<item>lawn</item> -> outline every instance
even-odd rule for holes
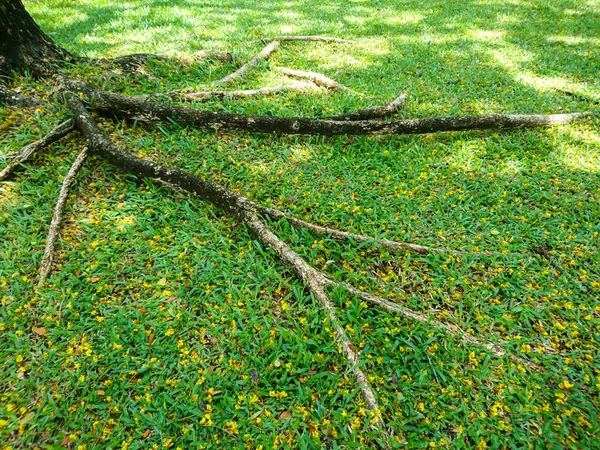
[[[600,448],[600,236],[600,117],[596,115],[570,124],[546,129],[405,136],[323,138],[222,133],[101,119],[123,150],[218,181],[264,205],[277,207],[307,221],[380,237],[464,252],[460,254],[393,253],[370,244],[343,243],[277,222],[273,227],[297,252],[336,279],[346,281],[495,343],[542,368],[534,370],[448,335],[444,330],[387,313],[340,290],[331,293],[381,405],[381,416],[393,435],[393,448]],[[202,201],[154,183],[128,176],[93,157],[85,164],[69,203],[53,270],[44,287],[37,288],[36,277],[60,183],[84,142],[80,138],[58,144],[32,158],[14,178],[0,184],[0,385],[0,449],[73,449],[376,448],[375,416],[365,408],[327,316],[297,278],[243,226]],[[596,0],[335,1],[295,0],[282,1],[28,0],[24,4],[46,33],[71,52],[91,57],[112,57],[132,53],[156,53],[178,58],[206,49],[232,52],[235,61],[185,64],[154,61],[145,75],[112,76],[96,85],[126,94],[207,88],[261,50],[260,38],[278,35],[325,35],[352,40],[348,43],[288,42],[233,89],[276,86],[286,80],[277,67],[322,72],[350,89],[198,103],[194,107],[239,113],[320,117],[383,104],[405,91],[409,96],[401,118],[500,113],[600,112],[600,2]],[[0,155],[16,151],[69,117],[67,108],[51,101],[47,107],[29,110],[0,107]],[[48,98],[53,84],[21,76],[14,81],[25,93]],[[104,71],[91,65],[66,68],[71,75],[90,80]]]

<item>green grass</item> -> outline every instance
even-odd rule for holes
[[[174,127],[153,128],[105,119],[101,123],[125,149],[202,176],[211,177],[265,205],[273,205],[306,220],[383,237],[458,250],[499,252],[494,256],[393,255],[366,245],[343,244],[278,223],[273,226],[297,251],[326,272],[492,340],[505,339],[511,352],[538,362],[545,370],[537,373],[450,338],[441,331],[377,310],[342,292],[331,293],[380,399],[384,421],[414,448],[599,448],[600,332],[600,145],[599,118],[593,117],[565,127],[499,133],[477,132],[422,136],[313,138],[211,133]],[[242,226],[205,203],[122,173],[93,157],[85,166],[71,200],[54,271],[43,289],[35,290],[35,279],[60,181],[83,143],[79,137],[35,156],[14,179],[0,185],[0,374],[0,448],[89,449],[122,448],[363,448],[375,436],[326,316],[296,278]],[[103,87],[127,93],[206,87],[261,50],[257,38],[279,34],[322,34],[355,40],[350,44],[288,43],[236,88],[274,86],[283,81],[275,66],[322,72],[363,95],[345,92],[293,95],[195,105],[223,111],[320,117],[387,102],[405,90],[410,97],[402,117],[500,113],[557,113],[598,109],[600,97],[600,3],[570,1],[313,1],[32,1],[24,3],[45,32],[72,52],[88,56],[112,56],[141,52],[188,56],[201,49],[231,51],[239,61],[232,65],[206,61],[194,66],[151,64],[152,77],[112,78]],[[40,136],[69,115],[64,107],[52,103],[36,111],[0,109],[0,154],[10,153]],[[47,95],[52,84],[19,77],[15,81],[26,94]],[[102,72],[95,67],[74,67],[70,72],[88,79]],[[554,346],[558,355],[541,354],[540,343]],[[556,88],[576,92],[577,98],[556,92]]]

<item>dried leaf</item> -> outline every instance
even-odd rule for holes
[[[157,285],[161,286],[165,286],[167,283],[167,282],[166,278],[161,278],[157,283]]]
[[[287,419],[291,418],[292,415],[291,412],[287,411],[283,411],[279,416],[279,418],[280,420]]]
[[[97,390],[97,395],[101,396],[105,395],[105,391],[103,390]]]
[[[314,370],[311,370],[306,373],[310,376],[314,375],[318,372]]]
[[[91,278],[91,282],[94,283],[98,282],[100,279],[100,277],[98,276],[92,276]]]
[[[33,330],[36,334],[43,336],[46,336],[48,333],[47,329],[46,329],[42,327],[34,327]]]
[[[220,390],[214,390],[212,393],[213,396],[222,393],[222,391]]]
[[[67,446],[69,444],[70,440],[70,435],[66,435],[62,441],[61,442],[61,446]]]
[[[153,343],[154,339],[154,334],[152,333],[148,335],[148,341],[151,345]]]
[[[20,419],[20,425],[24,425],[26,423],[34,417],[35,417],[35,413],[33,412],[29,412]]]
[[[142,438],[145,439],[150,435],[151,431],[152,430],[148,429],[143,433]]]

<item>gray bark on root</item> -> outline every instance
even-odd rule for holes
[[[279,46],[279,41],[274,41],[265,47],[262,51],[241,67],[233,73],[215,82],[215,84],[219,84],[223,85],[228,84],[232,82],[237,79],[245,77],[249,71],[255,67],[263,61],[269,58],[271,54],[275,52]]]
[[[35,107],[43,105],[45,103],[41,100],[33,97],[28,97],[16,92],[11,91],[7,89],[0,84],[0,106],[6,106],[29,107]]]
[[[256,89],[225,91],[209,91],[187,92],[173,92],[153,94],[139,97],[150,99],[154,98],[167,97],[173,99],[182,99],[190,101],[195,101],[202,102],[214,99],[234,99],[273,95],[281,93],[298,92],[305,92],[320,89],[315,84],[299,82],[293,85],[287,86],[264,87]]]
[[[89,151],[121,169],[138,176],[158,179],[210,202],[229,213],[246,225],[251,232],[268,248],[274,251],[280,260],[293,270],[311,292],[320,306],[325,311],[336,330],[338,341],[342,347],[367,408],[378,414],[379,406],[374,393],[365,374],[360,367],[358,356],[339,321],[335,308],[325,289],[328,283],[323,274],[312,267],[283,241],[273,233],[254,211],[253,204],[245,197],[229,190],[213,182],[204,180],[179,170],[165,167],[126,153],[117,147],[97,126],[77,96],[71,93],[66,93],[67,102],[73,113],[79,130],[88,141]],[[383,432],[383,423],[380,418],[375,425]]]
[[[504,130],[525,128],[548,127],[568,123],[580,118],[590,115],[590,113],[515,115],[494,114],[482,116],[471,116],[393,120],[388,121],[372,120],[355,120],[351,121],[309,118],[248,115],[219,112],[149,102],[132,97],[96,89],[82,82],[64,79],[64,88],[80,93],[88,104],[93,108],[113,115],[142,121],[175,123],[200,129],[233,130],[262,133],[300,135],[320,135],[324,136],[345,135],[389,135],[424,134],[442,132],[484,130]]]
[[[287,41],[311,41],[316,42],[339,43],[351,43],[355,41],[338,38],[323,36],[305,36],[283,35],[273,37],[269,38],[264,38],[253,42],[263,42],[278,41],[282,42]]]
[[[70,188],[75,181],[77,174],[83,165],[89,151],[85,147],[76,158],[63,181],[55,207],[48,235],[47,242],[40,266],[39,273],[38,287],[42,287],[51,269],[55,245],[58,238],[64,214],[65,207],[67,200]]]
[[[345,86],[344,86],[332,79],[322,74],[315,72],[311,72],[301,71],[293,69],[283,67],[278,69],[284,74],[290,77],[303,80],[308,80],[320,86],[325,87],[331,89],[345,89]]]
[[[356,288],[346,283],[336,281],[310,265],[269,229],[268,225],[256,213],[264,214],[276,218],[289,218],[273,209],[261,207],[245,197],[211,181],[201,179],[178,169],[170,168],[138,158],[119,149],[104,133],[99,130],[76,94],[66,93],[67,101],[74,115],[78,128],[88,141],[90,153],[97,155],[126,172],[142,177],[149,177],[164,182],[177,188],[196,195],[202,199],[208,201],[241,221],[267,247],[274,251],[278,258],[293,270],[311,292],[319,304],[327,313],[336,330],[339,340],[368,408],[377,411],[379,407],[375,395],[358,363],[358,356],[340,324],[335,307],[326,291],[326,287],[342,287],[352,294],[389,311],[401,314],[403,317],[444,329],[449,335],[457,336],[465,343],[484,347],[500,358],[507,354],[506,350],[499,346],[470,335],[458,328]],[[539,366],[531,362],[509,354],[510,359],[533,370],[540,370]],[[306,223],[296,223],[289,221],[294,225],[305,227]],[[383,429],[383,422],[377,422],[378,428]],[[412,249],[422,252],[422,247]]]
[[[25,146],[21,151],[16,154],[14,158],[0,173],[0,180],[4,180],[16,170],[18,166],[27,160],[31,155],[66,136],[75,129],[75,123],[71,118],[56,127],[50,133],[39,140]]]

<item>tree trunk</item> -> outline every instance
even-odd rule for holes
[[[70,56],[68,52],[57,45],[42,31],[25,9],[21,0],[0,0],[0,74],[9,75],[11,71],[22,72],[28,71],[39,76],[43,76],[53,72],[54,68]]]

